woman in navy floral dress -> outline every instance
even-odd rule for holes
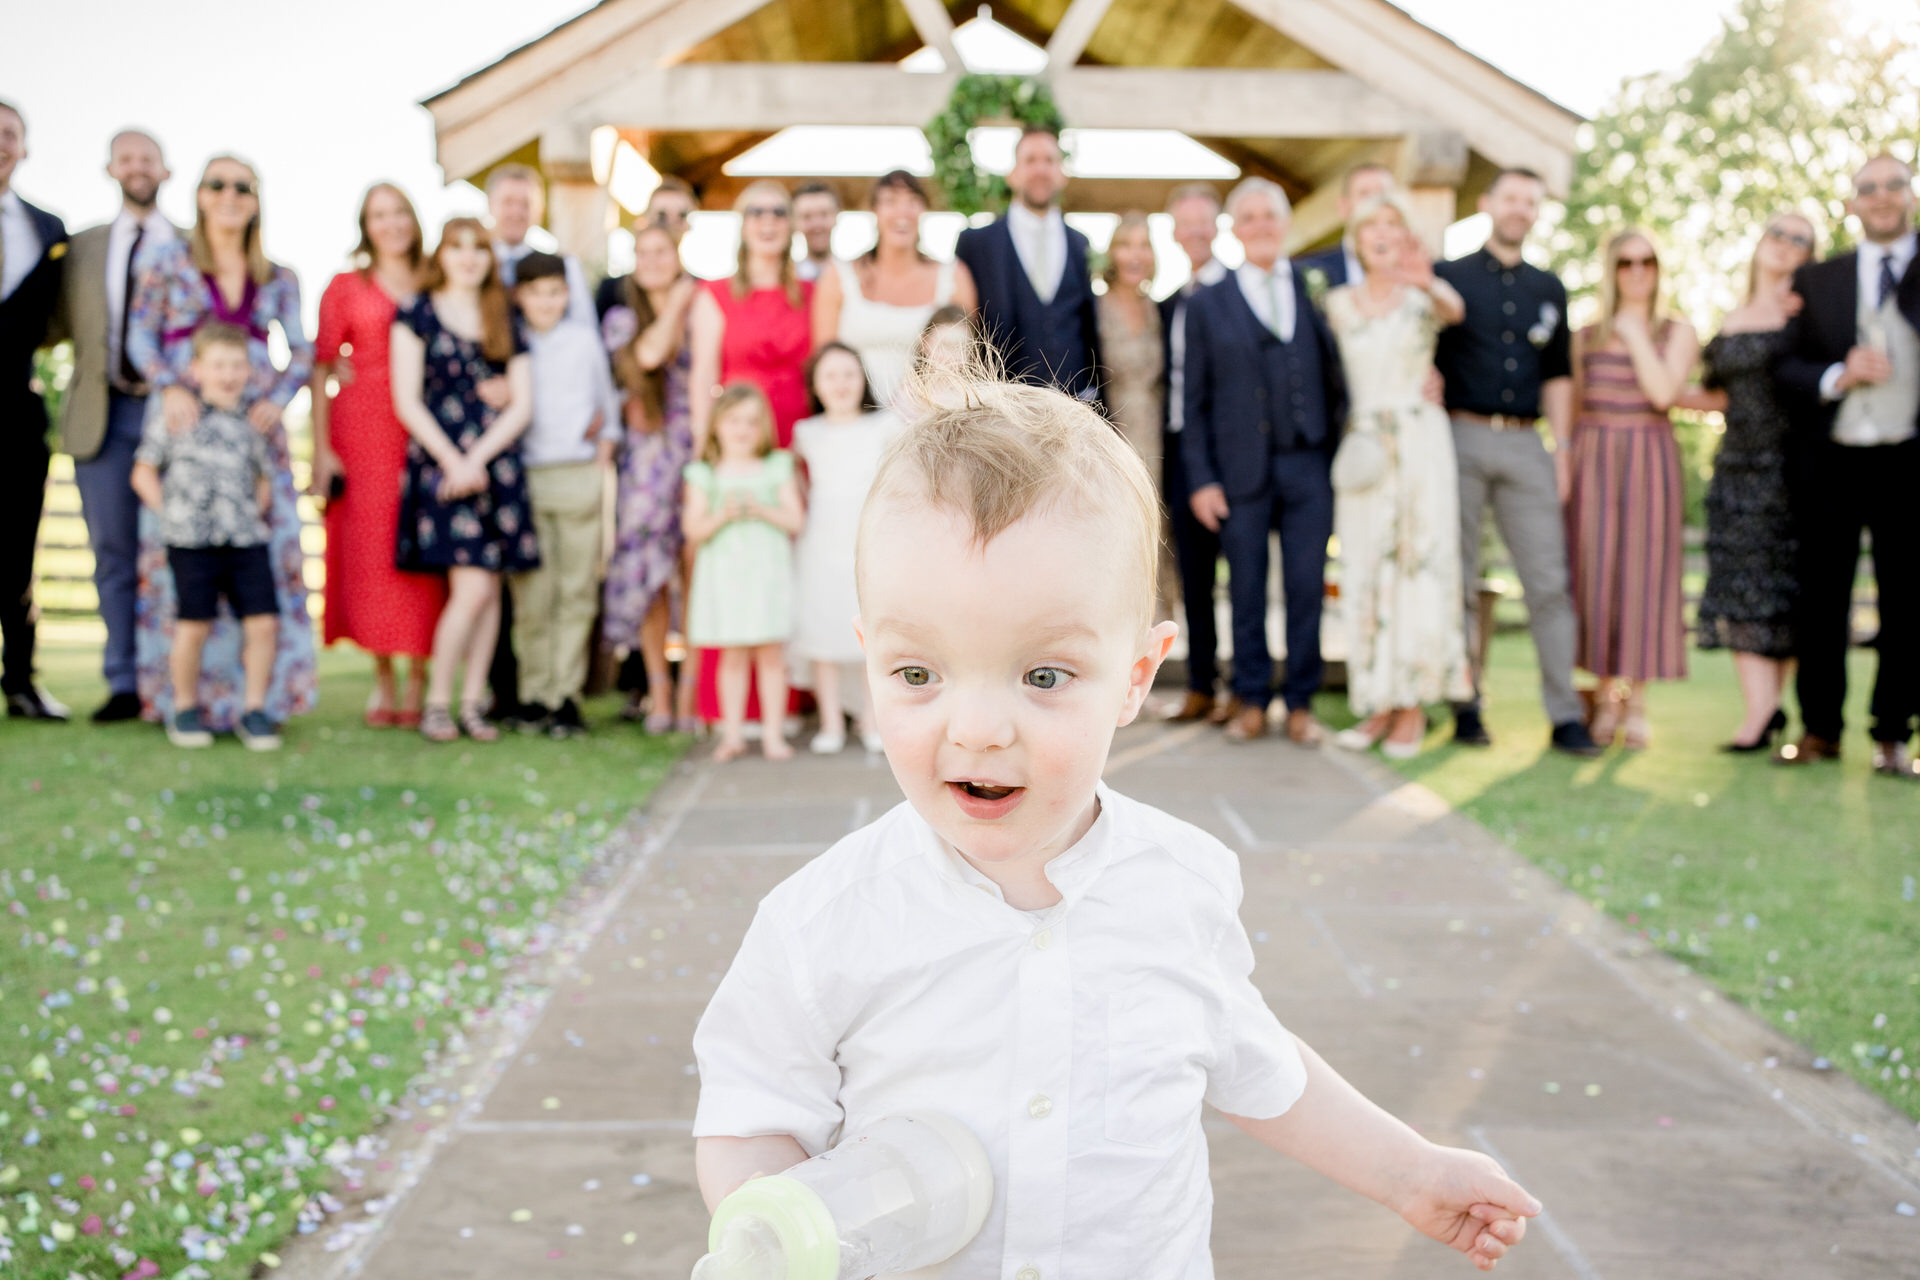
[[[417,300],[397,314],[390,348],[396,409],[411,438],[402,486],[396,553],[398,568],[447,572],[450,597],[435,630],[430,683],[420,728],[433,741],[451,741],[463,730],[475,740],[492,741],[498,733],[482,716],[489,664],[499,629],[501,575],[538,567],[539,557],[518,441],[531,421],[531,370],[493,261],[489,237],[478,219],[456,217],[446,225]],[[481,401],[479,383],[505,372],[512,393],[509,403],[497,412]],[[454,670],[464,661],[465,669],[457,724],[450,708]]]

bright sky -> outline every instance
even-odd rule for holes
[[[27,198],[62,215],[73,230],[113,216],[118,192],[102,172],[108,138],[117,128],[136,123],[161,139],[176,176],[162,192],[162,207],[178,223],[192,221],[192,185],[209,155],[231,150],[256,164],[263,179],[267,250],[300,273],[308,316],[356,237],[353,220],[360,194],[374,179],[394,179],[413,196],[430,231],[450,215],[481,210],[485,202],[466,184],[444,187],[433,157],[430,117],[416,102],[583,10],[586,0],[462,0],[456,7],[375,0],[330,0],[325,6],[238,0],[176,0],[161,6],[124,0],[65,0],[13,9],[0,48],[0,97],[21,107],[29,122],[28,157],[15,173],[15,187]],[[1476,54],[1578,111],[1595,111],[1624,77],[1677,66],[1706,44],[1731,0],[1421,0],[1398,0],[1403,8]],[[704,217],[687,247],[691,267],[717,275],[731,259],[731,215]],[[838,237],[856,250],[871,233],[850,218]],[[1095,164],[1095,140],[1081,144],[1082,162]],[[936,248],[954,232],[942,227],[928,236]]]

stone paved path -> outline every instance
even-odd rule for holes
[[[1141,725],[1121,733],[1108,776],[1116,787],[1218,834],[1241,853],[1259,983],[1282,1018],[1374,1098],[1439,1140],[1479,1147],[1501,1158],[1550,1208],[1526,1247],[1499,1270],[1513,1279],[1912,1277],[1920,1274],[1920,1221],[1895,1207],[1920,1203],[1915,1127],[1721,1000],[1667,958],[1641,954],[1624,934],[1434,798],[1373,764],[1270,742],[1235,748],[1210,731]],[[754,758],[717,769],[697,754],[654,800],[642,850],[598,914],[597,930],[561,974],[541,1019],[468,1083],[468,1107],[398,1163],[425,1172],[396,1196],[380,1227],[329,1254],[311,1238],[287,1260],[296,1276],[416,1280],[560,1275],[685,1278],[704,1241],[706,1216],[692,1182],[690,1128],[697,1092],[689,1035],[763,893],[833,841],[899,799],[885,764],[852,754],[773,767]],[[1216,1119],[1209,1120],[1217,1200],[1214,1253],[1222,1277],[1462,1277],[1475,1272],[1386,1213],[1258,1147]]]

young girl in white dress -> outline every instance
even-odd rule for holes
[[[895,413],[873,410],[870,388],[859,356],[847,345],[830,341],[815,354],[809,370],[809,388],[820,412],[796,424],[792,448],[807,465],[810,483],[808,517],[796,549],[797,618],[791,648],[795,659],[810,663],[821,728],[810,744],[814,753],[835,754],[846,746],[846,716],[850,711],[867,750],[880,751],[879,737],[866,717],[864,656],[852,623],[858,609],[855,587],[854,548],[860,514],[884,449],[900,424]]]

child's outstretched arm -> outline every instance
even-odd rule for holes
[[[755,1177],[778,1173],[807,1159],[804,1147],[793,1137],[782,1134],[753,1137],[703,1137],[696,1139],[696,1177],[709,1213],[713,1212],[724,1198],[739,1186]]]
[[[1254,1138],[1356,1192],[1391,1208],[1424,1234],[1463,1253],[1482,1270],[1491,1270],[1500,1258],[1525,1236],[1525,1219],[1541,1212],[1541,1204],[1505,1174],[1497,1162],[1482,1153],[1435,1145],[1363,1096],[1302,1041],[1297,1044],[1308,1079],[1300,1099],[1282,1115],[1264,1120],[1227,1115],[1234,1124]]]

